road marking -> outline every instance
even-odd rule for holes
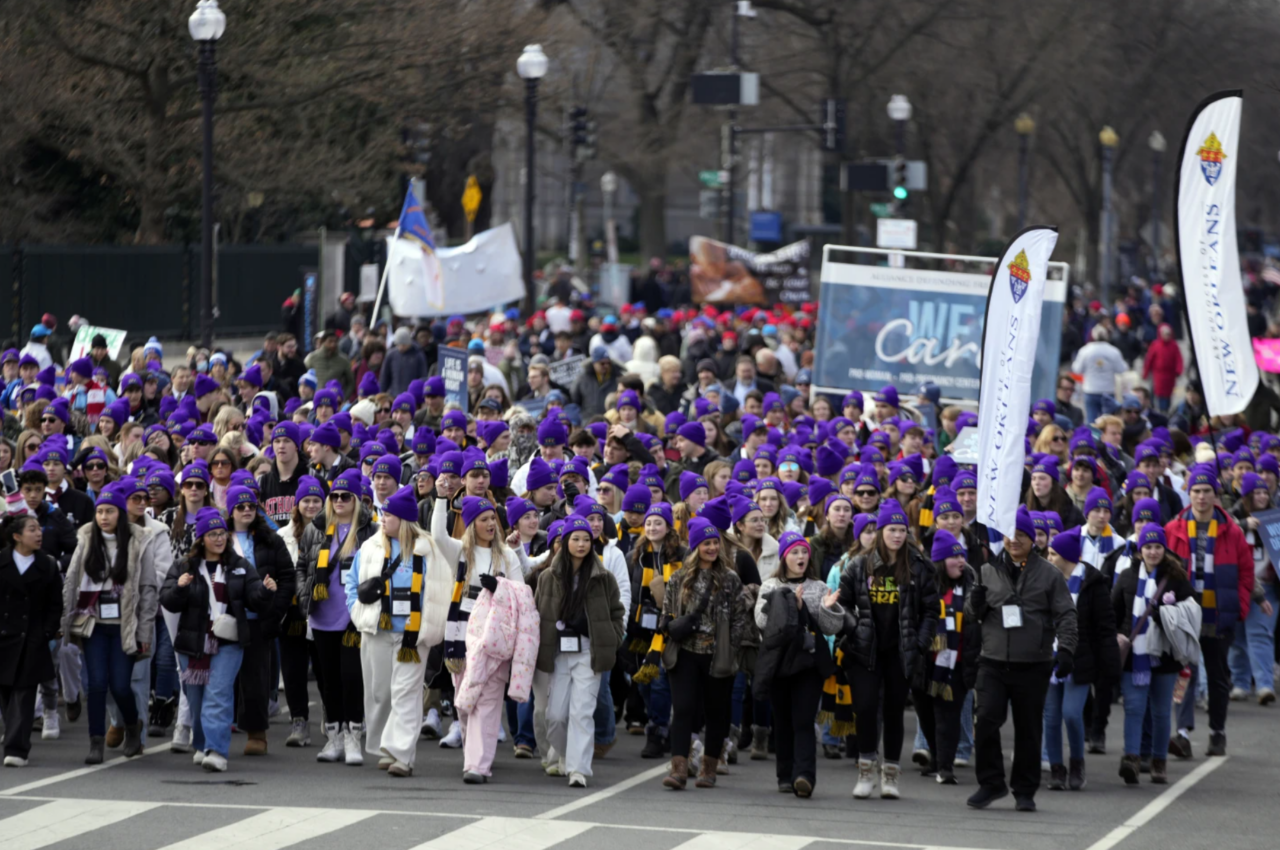
[[[35,850],[93,832],[157,807],[158,803],[125,803],[114,801],[59,800],[37,807],[0,821],[0,835],[4,835],[3,844],[4,850]]]
[[[452,850],[476,850],[498,846],[518,847],[522,850],[545,850],[559,843],[570,839],[592,828],[591,824],[572,822],[553,822],[521,818],[487,817],[415,847],[410,850],[436,850],[443,847]]]
[[[355,810],[288,808],[275,808],[218,829],[206,832],[169,846],[163,850],[230,850],[241,847],[251,847],[255,850],[277,850],[315,838],[373,817],[373,812]]]
[[[623,781],[594,792],[572,802],[535,816],[539,820],[551,820],[602,801],[643,783],[657,778],[667,773],[669,769],[667,763],[663,764],[643,772]]]
[[[0,791],[0,797],[9,797],[22,794],[45,787],[49,785],[91,774],[130,761],[136,761],[138,757],[132,758],[121,756],[97,765],[84,767],[22,785]],[[144,750],[142,756],[168,751],[172,745],[171,741]]]
[[[672,850],[801,850],[818,839],[803,837],[775,835],[763,835],[743,833],[703,833],[677,846]]]
[[[1146,805],[1127,821],[1090,846],[1087,850],[1110,850],[1138,829],[1150,821],[1201,780],[1226,762],[1228,757],[1217,757],[1208,759],[1195,769]]]

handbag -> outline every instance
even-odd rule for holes
[[[238,642],[238,626],[236,618],[227,612],[218,616],[213,622],[211,629],[213,635],[218,638],[230,642]]]
[[[91,637],[96,624],[96,615],[86,611],[73,614],[70,624],[69,629],[71,636],[82,639],[87,639]]]

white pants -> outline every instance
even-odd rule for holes
[[[565,772],[580,773],[588,777],[592,776],[592,763],[595,741],[594,715],[601,677],[592,670],[589,650],[573,653],[557,653],[547,705],[547,730],[550,743],[562,756]]]
[[[552,674],[535,670],[532,686],[532,696],[534,700],[534,730],[536,742],[541,754],[541,764],[545,768],[560,760],[555,747],[551,745],[547,732],[547,722],[546,717]]]
[[[420,660],[417,664],[397,661],[396,656],[402,645],[402,634],[393,632],[379,631],[374,635],[362,634],[360,653],[364,691],[365,747],[368,753],[388,756],[413,767],[423,717],[422,691],[426,667],[426,648],[419,648]]]

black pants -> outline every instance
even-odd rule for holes
[[[1092,711],[1089,715],[1090,720],[1089,731],[1092,737],[1099,738],[1105,735],[1114,697],[1114,688],[1111,682],[1094,682],[1092,697]]]
[[[297,636],[281,635],[279,639],[280,655],[280,664],[285,687],[285,694],[291,718],[309,719],[308,664],[314,670],[318,687],[323,694],[322,672],[315,641],[306,640],[305,633]]]
[[[325,631],[313,629],[313,635],[319,662],[321,695],[327,723],[363,723],[363,681],[359,647],[342,645],[345,631]]]
[[[777,777],[780,782],[792,782],[803,777],[816,785],[816,737],[814,731],[814,721],[821,701],[822,680],[815,670],[808,670],[789,677],[775,679],[772,684],[770,701],[773,715]],[[745,704],[752,701],[749,692]]]
[[[1231,680],[1228,662],[1228,655],[1233,639],[1233,634],[1229,632],[1215,637],[1201,636],[1200,641],[1207,681],[1209,709],[1209,727],[1212,732],[1224,732],[1231,688]]]
[[[271,690],[272,660],[274,641],[264,638],[261,620],[249,620],[250,642],[248,647],[244,649],[243,658],[237,680],[237,725],[242,731],[251,733],[264,732],[268,730],[268,706]]]
[[[876,717],[881,716],[884,730],[884,762],[895,764],[899,762],[904,738],[904,714],[910,686],[903,672],[899,650],[894,647],[878,653],[874,670],[869,670],[855,662],[849,666],[848,673],[857,721],[858,754],[861,758],[874,759],[878,748],[879,732]]]
[[[913,689],[914,704],[918,722],[927,742],[934,763],[939,770],[952,770],[961,734],[961,717],[967,691],[962,689],[955,691],[951,700],[930,696],[927,692]]]
[[[692,735],[705,717],[704,753],[708,757],[719,759],[730,725],[733,677],[716,678],[710,675],[712,656],[680,650],[676,665],[667,671],[673,706],[673,716],[670,728],[670,739],[673,756],[688,758]]]
[[[980,662],[975,689],[974,743],[976,760],[976,777],[982,786],[1005,787],[1005,774],[1000,732],[1011,710],[1014,728],[1014,756],[1009,781],[1015,796],[1033,797],[1040,784],[1040,762],[1043,726],[1043,711],[1052,664],[1001,664],[984,660]]]
[[[5,757],[14,756],[24,759],[28,757],[31,746],[31,736],[34,720],[37,688],[34,686],[21,688],[0,687],[0,716],[3,720],[5,728],[3,742]]]

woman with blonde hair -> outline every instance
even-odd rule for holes
[[[732,466],[724,460],[716,460],[707,464],[703,471],[703,475],[707,482],[711,498],[716,498],[725,494],[725,488],[732,476]]]
[[[405,486],[389,496],[382,511],[381,532],[369,538],[359,549],[346,576],[346,604],[353,623],[361,633],[360,651],[366,725],[365,751],[379,757],[378,766],[392,776],[406,777],[412,774],[423,715],[423,688],[428,651],[444,640],[446,619],[452,598],[453,583],[449,564],[439,546],[418,523],[418,505],[412,486]]]
[[[446,527],[446,516],[450,513],[448,500],[437,497],[431,520],[431,536],[444,554],[446,564],[457,565],[454,589],[445,627],[444,660],[456,687],[460,686],[466,671],[466,631],[471,612],[482,590],[496,591],[498,577],[517,582],[525,580],[522,562],[523,547],[514,553],[503,539],[494,503],[485,497],[463,496],[460,514],[464,529],[459,540],[449,536]],[[503,693],[510,674],[510,662],[503,662],[483,686],[473,711],[459,710],[459,717],[441,743],[442,747],[464,747],[464,783],[484,784],[490,775],[501,725]]]
[[[212,419],[214,432],[220,441],[229,433],[233,431],[242,431],[246,418],[244,413],[230,405],[223,405]]]
[[[1059,466],[1067,464],[1069,456],[1068,452],[1069,442],[1068,437],[1058,425],[1050,423],[1044,426],[1037,437],[1032,452],[1043,454],[1051,454],[1058,458]]]
[[[14,469],[21,469],[28,459],[39,452],[44,438],[38,429],[25,429],[20,434],[16,443],[16,452],[13,464]]]

